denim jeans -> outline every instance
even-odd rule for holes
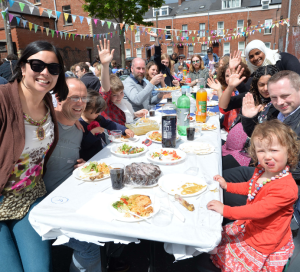
[[[74,249],[74,250],[70,267],[70,272],[101,272],[100,246],[92,243],[85,242],[79,241],[73,238],[70,238],[69,242],[65,244],[64,245]]]
[[[23,272],[47,272],[52,271],[51,254],[51,245],[49,240],[44,241],[32,227],[28,220],[29,212],[44,198],[42,197],[32,204],[26,216],[19,220],[14,220],[0,221],[0,271]]]

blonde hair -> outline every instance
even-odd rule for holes
[[[157,68],[158,74],[159,72],[159,68],[157,64],[153,61],[151,61],[147,64],[146,69],[146,74],[145,76],[148,81],[151,81],[151,79],[149,75],[149,70],[152,66],[156,66]]]
[[[222,59],[223,65],[221,66],[224,66],[228,64],[230,59],[229,56],[224,56],[220,58],[219,62],[219,64]],[[220,65],[219,66],[220,68]]]
[[[101,69],[102,65],[98,63],[97,62],[95,66],[95,63],[94,66],[99,72],[100,73],[98,77],[100,81],[101,79]]]
[[[114,94],[124,90],[124,86],[122,82],[119,77],[114,74],[111,74],[110,77],[110,88],[112,93]]]
[[[204,67],[204,63],[200,55],[196,54],[192,56],[191,59],[191,64],[189,68],[189,72],[194,72],[194,68],[192,63],[192,59],[195,57],[197,57],[200,61],[200,70],[202,70],[206,67]]]
[[[183,70],[183,66],[181,65],[179,65],[178,68],[179,71]]]
[[[168,54],[162,54],[161,56],[161,60],[168,59],[169,61],[169,66],[168,67],[170,70],[171,72],[172,67],[172,63],[170,58]]]

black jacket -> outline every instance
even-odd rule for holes
[[[87,89],[89,88],[99,92],[99,90],[101,86],[99,78],[95,76],[92,72],[89,72],[85,74],[79,79],[86,85]]]
[[[12,71],[14,68],[17,62],[17,60],[11,60],[11,64],[13,65],[10,65],[10,61],[5,61],[0,67],[0,76],[4,78],[8,81],[9,81],[12,75]]]

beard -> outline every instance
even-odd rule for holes
[[[142,75],[140,75],[133,73],[134,78],[138,80],[139,82],[143,80],[144,76],[144,74]]]

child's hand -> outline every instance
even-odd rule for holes
[[[216,181],[219,182],[220,185],[222,189],[227,190],[227,183],[224,178],[219,175],[216,175],[212,178]]]
[[[129,129],[126,129],[125,132],[125,134],[129,136],[131,138],[135,137],[134,136],[134,132]]]
[[[93,135],[101,133],[103,133],[105,129],[101,127],[97,127],[95,128],[90,131]]]
[[[219,201],[215,200],[210,201],[207,205],[207,209],[209,210],[212,210],[223,215],[224,205],[224,204]]]
[[[98,44],[97,47],[100,60],[102,65],[110,63],[112,61],[114,52],[114,48],[110,53],[110,40],[106,41],[106,37],[104,40],[103,46],[101,40],[99,41],[100,43],[100,48]],[[100,49],[101,47],[101,51]]]
[[[134,113],[135,116],[141,118],[148,114],[148,110],[147,109],[144,109],[140,110]]]

